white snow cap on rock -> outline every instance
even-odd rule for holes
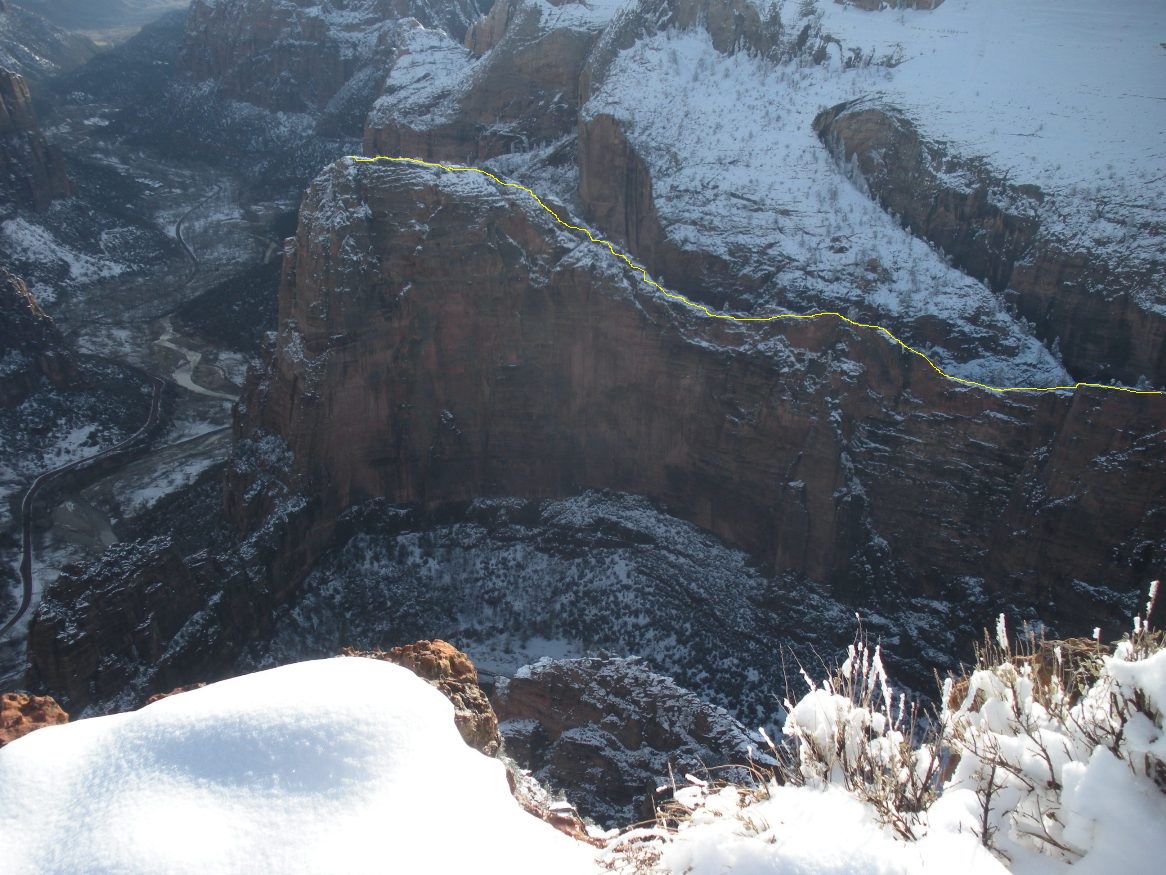
[[[162,700],[137,712],[90,719],[34,733],[0,750],[0,866],[6,875],[64,873],[233,873],[287,875],[341,872],[594,873],[593,849],[577,843],[523,811],[509,793],[502,764],[466,747],[455,727],[451,705],[440,693],[405,669],[385,662],[356,658],[336,658],[291,665],[229,680]]]

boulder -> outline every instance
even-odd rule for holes
[[[24,693],[11,692],[0,694],[0,748],[13,741],[35,730],[48,726],[63,724],[68,722],[69,716],[56,702],[52,697],[31,695]]]

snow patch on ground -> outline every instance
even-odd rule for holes
[[[900,10],[871,14],[847,5],[822,2],[823,28],[846,44],[888,50],[899,45],[905,60],[876,85],[881,97],[905,110],[929,138],[955,144],[960,154],[987,158],[995,168],[1019,183],[1032,183],[1065,195],[1075,186],[1121,191],[1138,201],[1166,204],[1166,53],[1160,44],[1166,31],[1166,6],[1157,0],[1121,0],[1104,4],[1089,0],[948,0],[933,11]]]
[[[1164,257],[1160,233],[1166,218],[1166,57],[1161,40],[1166,31],[1166,6],[1157,0],[1098,3],[1091,0],[949,0],[933,11],[891,10],[873,14],[835,3],[821,3],[824,29],[847,45],[899,52],[904,61],[881,77],[864,74],[870,97],[904,112],[929,141],[946,144],[949,153],[986,162],[995,175],[1014,184],[1038,185],[1044,196],[1038,211],[1043,232],[1124,269],[1152,267]],[[1166,295],[1154,284],[1130,290],[1141,306],[1166,314]],[[957,189],[965,186],[955,174],[946,181]]]
[[[374,128],[386,125],[386,119],[393,119],[419,130],[425,130],[451,121],[458,105],[454,97],[463,84],[462,75],[474,62],[468,50],[441,31],[418,26],[405,31],[401,36],[400,55],[393,65],[380,98],[376,101],[369,115],[368,127]],[[433,111],[440,106],[446,111]]]

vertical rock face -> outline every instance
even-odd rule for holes
[[[1144,376],[1154,385],[1166,384],[1166,320],[1160,308],[1141,307],[1128,290],[1153,287],[1161,281],[1161,264],[1109,263],[1099,254],[1082,251],[1044,230],[1039,209],[1045,197],[1036,186],[1014,185],[992,177],[988,169],[945,154],[939,146],[924,141],[910,121],[890,107],[844,104],[822,113],[814,123],[819,136],[843,162],[853,162],[872,194],[905,225],[949,254],[954,264],[1011,299],[1021,315],[1035,323],[1038,335],[1047,343],[1057,342],[1066,365],[1077,378],[1094,381],[1114,378],[1132,384]],[[953,188],[943,170],[956,164],[979,181],[975,188]]]
[[[189,13],[179,69],[200,80],[213,79],[227,94],[272,110],[303,111],[322,109],[356,73],[375,63],[385,63],[392,53],[396,20],[413,16],[426,26],[447,29],[457,40],[463,38],[469,25],[479,15],[476,0],[242,0],[194,0]]]
[[[0,70],[0,203],[6,200],[22,207],[43,210],[55,199],[69,196],[70,188],[63,157],[58,148],[49,145],[40,131],[32,105],[27,84],[22,76],[7,70]]]
[[[67,570],[49,586],[30,623],[28,645],[31,668],[29,684],[50,689],[70,710],[77,711],[98,700],[123,692],[134,666],[134,657],[156,665],[188,619],[204,606],[205,597],[179,556],[163,538],[142,544],[126,543],[113,546],[92,566]],[[142,698],[133,690],[123,705],[130,708]],[[163,676],[158,683],[164,689],[176,686]],[[79,614],[75,606],[84,604]]]
[[[668,239],[654,204],[650,169],[629,140],[620,122],[609,114],[600,113],[580,119],[578,127],[579,199],[589,219],[629,252],[654,276],[666,278],[668,287],[701,300],[711,287],[728,296],[755,291],[764,283],[764,277],[745,277],[736,266],[709,252],[677,246]]]
[[[1051,617],[1082,604],[1072,580],[1133,588],[1164,549],[1160,526],[1166,507],[1161,397],[1098,391],[1056,395],[990,394],[945,383],[921,361],[878,338],[824,319],[788,324],[737,325],[703,320],[651,293],[602,249],[569,236],[526,196],[500,190],[477,174],[438,174],[394,164],[359,165],[345,160],[325,171],[308,192],[294,246],[286,256],[276,348],[266,371],[253,377],[237,422],[245,446],[274,434],[290,448],[292,473],[324,526],[350,504],[374,497],[427,506],[491,495],[556,496],[602,487],[644,494],[782,570],[796,572],[855,596],[891,578],[915,594],[964,577],[1039,601]],[[238,522],[247,525],[252,482],[240,476],[226,496]]]
[[[65,388],[77,378],[75,368],[64,350],[64,343],[53,322],[41,309],[23,281],[5,269],[0,267],[0,407],[9,407],[19,403],[36,387],[43,376],[59,388]]]

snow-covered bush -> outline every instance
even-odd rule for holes
[[[957,760],[945,788],[944,810],[955,811],[961,802],[977,813],[973,827],[983,844],[1010,860],[1023,850],[1035,851],[1069,861],[1079,859],[1093,848],[1098,801],[1089,795],[1103,793],[1106,807],[1131,789],[1146,797],[1154,807],[1166,808],[1166,743],[1163,720],[1166,709],[1166,653],[1163,634],[1137,616],[1133,631],[1109,651],[1099,638],[1044,643],[1031,633],[1018,642],[1011,641],[1001,616],[995,642],[988,640],[980,649],[976,667],[969,677],[945,683],[942,739]],[[1152,613],[1158,584],[1152,583],[1145,615]]]
[[[873,650],[861,631],[842,666],[818,686],[802,671],[810,690],[796,705],[785,702],[788,716],[782,731],[797,747],[797,770],[784,769],[783,780],[819,787],[829,783],[843,786],[874,807],[881,820],[906,839],[915,838],[922,813],[935,796],[940,761],[934,741],[916,746],[920,725],[918,705],[908,703],[904,694],[894,697],[877,644]]]
[[[1104,646],[1097,631],[1093,638],[1046,642],[1034,631],[1012,640],[1001,616],[994,639],[986,637],[970,675],[943,683],[940,711],[927,720],[891,689],[879,652],[860,635],[841,666],[818,685],[802,672],[810,690],[795,704],[788,703],[783,740],[769,743],[780,767],[747,789],[685,775],[688,785],[676,789],[667,814],[654,828],[630,830],[608,845],[607,867],[619,872],[777,872],[954,871],[981,873],[1047,873],[1072,862],[1072,873],[1159,872],[1166,845],[1166,635],[1138,616],[1131,632],[1113,647]],[[1151,616],[1159,584],[1153,583],[1145,616]]]
[[[1068,862],[1079,860],[1101,846],[1107,854],[1125,843],[1117,835],[1136,839],[1138,822],[1166,816],[1166,635],[1139,616],[1134,619],[1132,632],[1111,648],[1103,646],[1099,637],[1046,642],[1034,630],[1012,640],[1001,615],[994,640],[986,635],[970,675],[943,683],[941,711],[923,732],[917,709],[892,693],[877,645],[873,650],[860,634],[841,667],[818,686],[802,671],[810,691],[795,704],[786,703],[785,743],[794,751],[777,777],[781,781],[815,787],[841,786],[872,807],[879,820],[904,838],[915,839],[936,831],[970,833],[1006,862],[1037,853]],[[1144,616],[1152,615],[1159,585],[1152,582]]]

